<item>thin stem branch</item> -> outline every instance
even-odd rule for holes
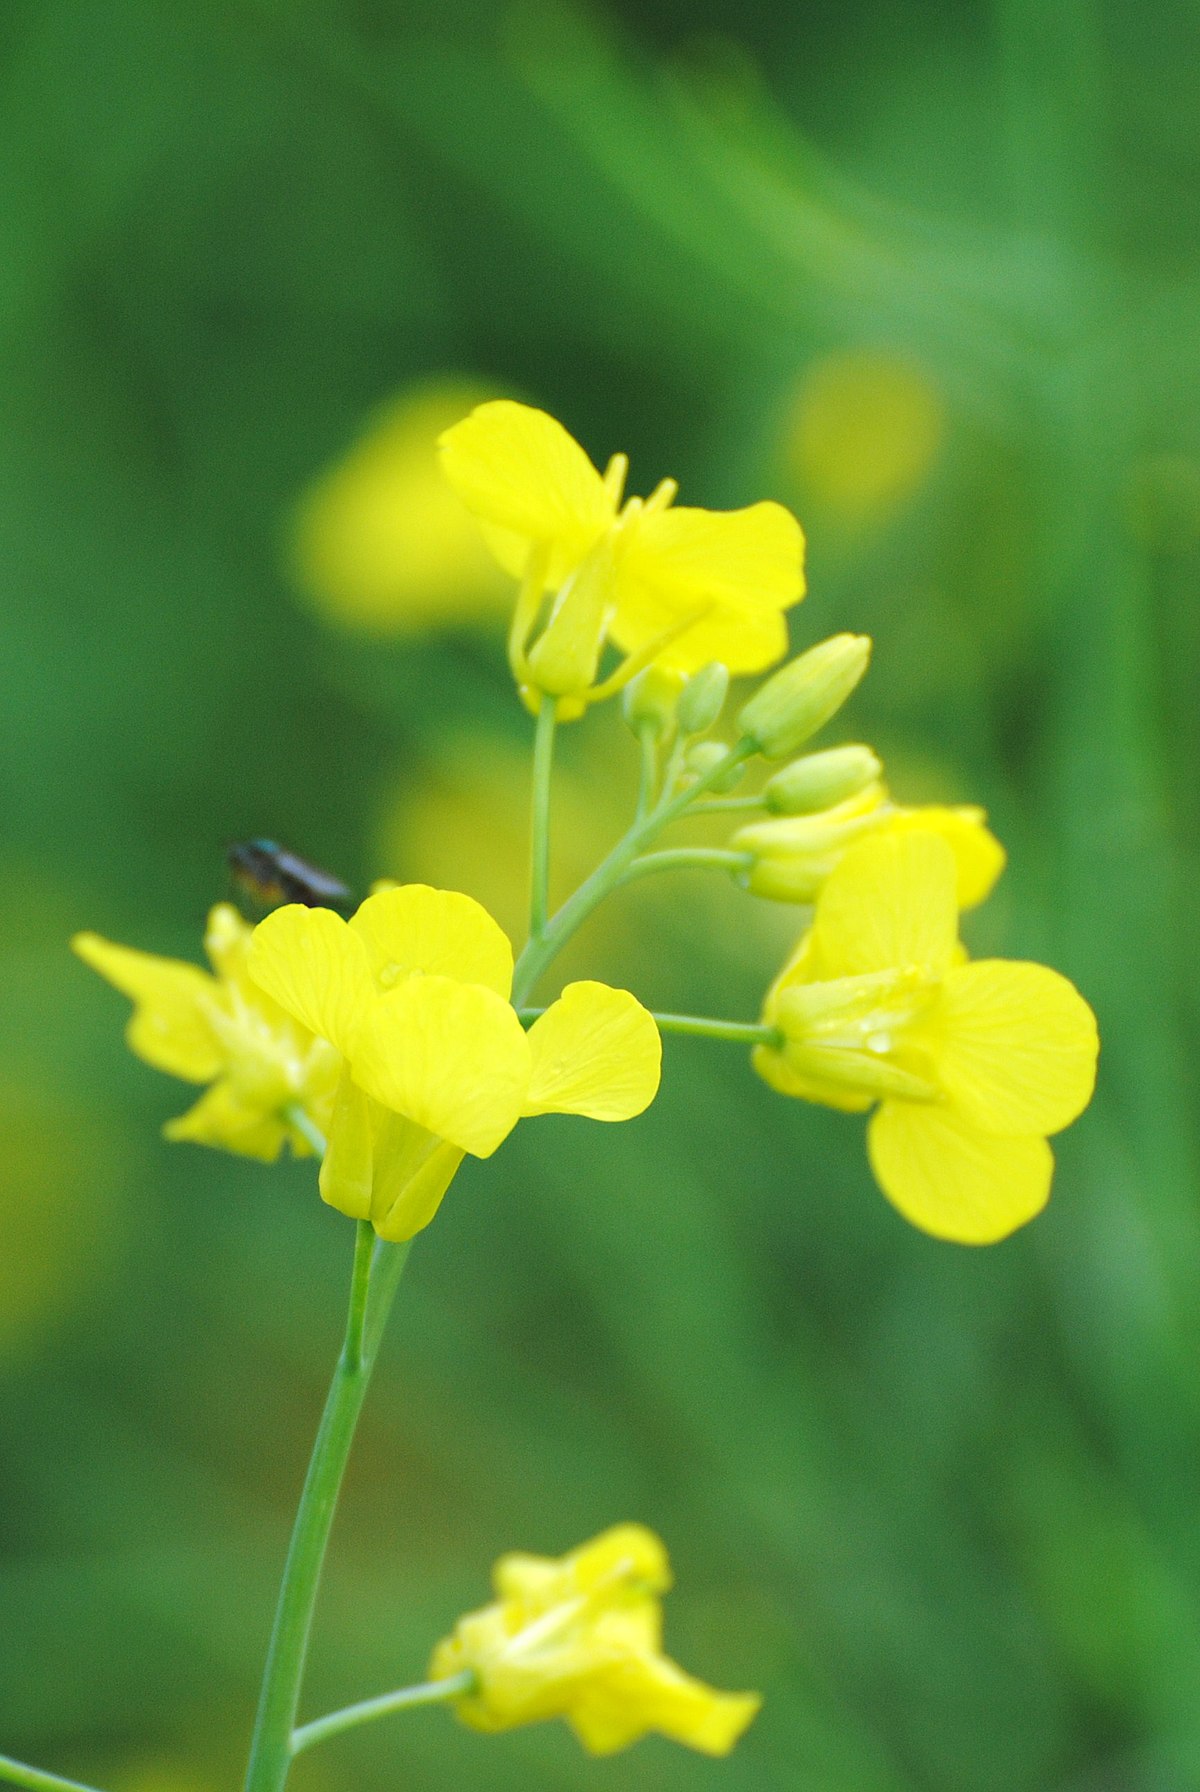
[[[778,1047],[783,1043],[783,1036],[779,1029],[766,1024],[734,1021],[713,1017],[654,1012],[650,1015],[662,1033],[705,1037],[738,1044],[762,1044]],[[518,1017],[523,1025],[529,1026],[547,1011],[543,1007],[525,1007],[518,1010]]]
[[[720,760],[682,793],[672,796],[668,786],[658,804],[644,819],[636,822],[548,922],[540,937],[529,939],[515,967],[512,1000],[518,1007],[526,1000],[540,976],[568,940],[602,900],[619,884],[628,866],[661,830],[683,814],[695,798],[704,794],[735,765],[754,755],[758,749],[753,741],[744,737]]]
[[[291,1743],[318,1588],[343,1476],[370,1377],[371,1360],[364,1352],[364,1338],[374,1239],[369,1221],[359,1221],[357,1229],[352,1280],[345,1336],[310,1461],[291,1537],[265,1669],[246,1781],[246,1792],[282,1792],[291,1762]]]
[[[782,1035],[778,1029],[770,1025],[734,1021],[707,1017],[654,1012],[653,1017],[661,1032],[704,1037],[734,1043],[751,1045],[762,1044],[778,1047],[782,1042]]]
[[[323,1158],[327,1148],[327,1142],[324,1135],[312,1120],[299,1102],[289,1104],[283,1110],[283,1118],[306,1140],[317,1156]]]
[[[619,880],[623,883],[661,872],[684,869],[714,869],[735,873],[748,870],[753,863],[753,855],[719,848],[679,847],[647,854],[635,859],[626,869]]]
[[[306,1724],[295,1731],[291,1745],[293,1756],[344,1731],[398,1711],[420,1706],[446,1702],[471,1688],[475,1677],[469,1669],[440,1681],[415,1685],[357,1703]]]
[[[704,816],[729,813],[756,812],[765,809],[766,805],[764,798],[760,795],[752,795],[717,797],[704,802],[695,804],[689,812],[689,816]]]
[[[32,1792],[94,1792],[94,1789],[81,1782],[70,1779],[33,1767],[6,1756],[0,1756],[0,1780],[27,1788]]]
[[[543,696],[536,720],[532,775],[530,937],[537,940],[544,931],[548,914],[551,788],[557,705],[556,699]]]

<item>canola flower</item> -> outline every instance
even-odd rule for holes
[[[369,896],[348,923],[330,909],[288,904],[251,929],[225,904],[210,916],[208,944],[218,975],[81,934],[74,943],[79,955],[136,1002],[128,1039],[140,1056],[174,1074],[215,1085],[167,1134],[272,1160],[287,1137],[300,1155],[312,1149],[313,1128],[326,1136],[318,1184],[325,1201],[354,1219],[369,1219],[380,1238],[402,1242],[429,1223],[465,1154],[490,1157],[521,1117],[560,1111],[611,1121],[631,1118],[648,1106],[658,1087],[661,1046],[653,1020],[630,993],[590,981],[573,982],[527,1034],[509,1002],[514,960],[508,939],[482,907],[465,895],[408,884]]]
[[[988,828],[986,812],[976,805],[942,805],[902,806],[890,801],[883,783],[873,782],[858,793],[816,813],[772,818],[740,828],[730,838],[730,850],[751,856],[745,882],[752,893],[780,902],[811,903],[852,844],[869,837],[898,837],[911,833],[933,834],[945,841],[954,859],[956,903],[963,911],[979,905],[991,892],[1005,865],[1005,850]]]
[[[379,637],[420,634],[436,628],[501,618],[508,608],[507,582],[483,540],[477,524],[440,472],[436,444],[439,433],[458,420],[487,395],[478,382],[459,377],[418,384],[402,392],[376,412],[341,459],[320,474],[303,495],[290,526],[289,563],[296,584],[325,618],[338,625]]]
[[[963,1245],[995,1242],[1034,1217],[1048,1198],[1054,1163],[1048,1139],[1079,1116],[1093,1092],[1098,1036],[1089,1005],[1064,977],[1042,965],[966,958],[957,916],[989,895],[1005,860],[980,808],[896,804],[877,755],[863,743],[807,748],[855,692],[872,654],[867,637],[840,633],[789,660],[736,708],[732,740],[717,736],[732,674],[770,668],[786,652],[786,612],[804,592],[800,526],[774,503],[725,514],[674,507],[675,482],[625,501],[623,455],[600,474],[564,429],[545,413],[502,400],[481,405],[440,437],[443,471],[503,569],[521,581],[509,638],[510,663],[537,722],[532,746],[529,935],[516,960],[507,935],[472,897],[419,884],[379,886],[348,921],[329,909],[289,904],[251,928],[225,903],[212,909],[206,937],[212,972],[80,934],[75,951],[134,1003],[127,1039],[139,1057],[206,1090],[166,1133],[263,1159],[317,1153],[322,1197],[357,1223],[345,1334],[296,1517],[260,1693],[246,1792],[282,1792],[295,1755],[352,1727],[418,1705],[444,1703],[481,1732],[562,1718],[591,1753],[611,1754],[652,1731],[713,1756],[728,1753],[757,1712],[757,1695],[720,1693],[687,1675],[662,1652],[661,1598],[671,1579],[664,1545],[642,1526],[621,1525],[559,1559],[507,1555],[495,1566],[495,1601],[463,1618],[433,1652],[429,1681],[297,1724],[307,1647],[337,1496],[384,1325],[413,1236],[430,1223],[463,1157],[490,1158],[522,1117],[559,1112],[618,1122],[642,1113],[658,1091],[662,1033],[688,1033],[752,1048],[753,1067],[779,1093],[866,1114],[869,1162],[887,1198],[920,1230]],[[721,870],[758,894],[814,906],[810,925],[766,996],[760,1021],[649,1013],[629,990],[573,981],[545,1008],[528,1004],[562,948],[605,899],[635,878],[680,870]],[[630,825],[556,911],[549,904],[555,725],[618,693],[640,757]],[[726,847],[658,844],[676,825],[716,815],[738,816]],[[390,544],[387,454],[370,451],[364,490]],[[79,1787],[0,1756],[0,1775],[37,1792],[81,1792]],[[330,494],[331,544],[357,498],[353,483]],[[741,788],[754,761],[768,772],[757,792]],[[612,672],[602,666],[610,645],[625,656]]]
[[[639,1524],[618,1525],[559,1559],[514,1553],[501,1558],[493,1570],[495,1602],[460,1619],[452,1634],[436,1647],[428,1672],[432,1683],[465,1676],[465,1688],[454,1698],[454,1708],[466,1724],[489,1733],[562,1717],[589,1753],[609,1756],[653,1731],[709,1755],[727,1755],[762,1705],[758,1695],[721,1693],[687,1675],[662,1653],[661,1595],[672,1585],[667,1553],[659,1537]]]
[[[348,923],[331,910],[290,905],[270,914],[256,929],[249,953],[249,974],[283,1009],[338,1052],[341,1072],[320,1179],[322,1198],[352,1218],[370,1219],[379,1237],[402,1242],[429,1223],[465,1153],[489,1158],[523,1116],[568,1112],[610,1122],[632,1118],[648,1107],[659,1085],[661,1046],[653,1019],[629,992],[591,981],[572,982],[526,1034],[510,1002],[514,959],[508,938],[480,905],[466,895],[407,884],[370,895]]]
[[[167,1123],[164,1134],[171,1140],[187,1140],[274,1162],[286,1141],[295,1156],[310,1156],[329,1124],[340,1070],[335,1050],[295,1017],[286,1013],[247,972],[247,960],[253,929],[230,903],[219,903],[209,913],[204,943],[214,971],[110,942],[91,932],[78,933],[71,943],[78,956],[135,1004],[126,1035],[130,1049],[147,1063],[185,1081],[210,1086],[188,1113]]]
[[[969,962],[958,940],[955,863],[949,846],[935,834],[914,830],[862,840],[847,851],[818,896],[813,925],[767,995],[763,1018],[777,1038],[754,1048],[754,1067],[779,1092],[851,1111],[876,1108],[867,1132],[870,1163],[884,1193],[910,1222],[939,1238],[980,1245],[1002,1239],[1041,1210],[1049,1195],[1054,1160],[1047,1139],[1081,1114],[1093,1091],[1098,1043],[1093,1012],[1066,978],[1042,965],[1000,960]]]
[[[717,660],[734,673],[759,671],[783,657],[788,642],[784,612],[804,595],[803,534],[789,511],[769,501],[728,513],[674,506],[677,484],[666,478],[647,499],[623,497],[628,458],[615,454],[602,477],[578,443],[549,414],[512,401],[498,400],[479,406],[440,437],[443,469],[450,484],[483,526],[485,538],[502,567],[521,582],[509,640],[510,663],[520,686],[538,707],[543,696],[556,699],[560,720],[579,716],[587,705],[609,696],[651,661],[687,674]],[[598,681],[602,651],[609,640],[627,656],[615,675]]]

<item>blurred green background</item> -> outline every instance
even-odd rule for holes
[[[884,751],[899,795],[983,800],[1013,857],[1000,891],[971,927],[975,947],[1055,961],[1094,1001],[1106,1044],[1096,1105],[1062,1144],[1052,1208],[1012,1242],[977,1253],[907,1230],[870,1183],[859,1122],[772,1097],[731,1048],[671,1040],[662,1099],[631,1127],[540,1120],[462,1177],[414,1256],[352,1466],[315,1641],[306,1714],[410,1680],[505,1547],[557,1551],[626,1516],[660,1528],[678,1566],[667,1641],[695,1673],[766,1692],[765,1712],[731,1761],[712,1764],[656,1741],[597,1764],[557,1727],[483,1740],[430,1711],[343,1739],[297,1767],[300,1792],[434,1788],[910,1792],[1168,1792],[1200,1786],[1200,1202],[1194,1154],[1200,630],[1200,14],[1194,2],[631,0],[595,13],[450,0],[8,0],[0,17],[0,964],[0,1748],[122,1792],[214,1792],[239,1776],[287,1529],[340,1329],[352,1239],[299,1164],[270,1169],[158,1140],[189,1094],[124,1052],[124,1003],[66,953],[75,927],[193,958],[231,837],[273,833],[362,885],[379,873],[453,883],[519,913],[527,719],[511,697],[495,627],[362,633],[305,599],[287,569],[297,499],[397,391],[447,377],[543,403],[600,459],[628,448],[637,491],[674,472],[691,503],[789,502],[810,532],[811,596],[793,620],[798,646],[838,627],[873,632],[877,658],[845,729]],[[696,879],[634,889],[580,940],[578,960],[658,1004],[751,1015],[795,918]],[[607,715],[568,735],[561,812],[562,874],[621,824],[633,747]]]

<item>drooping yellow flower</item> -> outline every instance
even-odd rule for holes
[[[442,476],[436,448],[438,435],[485,397],[478,382],[450,378],[407,390],[376,413],[343,458],[319,476],[302,498],[293,521],[290,559],[298,585],[329,620],[377,635],[405,634],[477,620],[499,620],[509,608],[506,582],[484,542],[478,524]]]
[[[454,1701],[458,1714],[472,1727],[491,1733],[562,1716],[588,1751],[598,1756],[617,1752],[652,1731],[712,1756],[728,1754],[762,1704],[757,1694],[723,1694],[688,1676],[662,1653],[661,1596],[672,1584],[666,1550],[656,1535],[638,1524],[623,1524],[613,1528],[560,1559],[517,1554],[502,1557],[492,1573],[497,1602],[464,1617],[434,1651],[429,1672],[435,1682],[470,1670],[474,1685]]]
[[[286,1139],[295,1155],[310,1155],[312,1147],[287,1114],[297,1108],[323,1133],[330,1120],[339,1067],[336,1052],[285,1011],[246,975],[246,958],[252,930],[232,906],[223,902],[210,911],[204,943],[216,975],[195,965],[116,945],[93,933],[80,933],[71,943],[78,956],[135,1003],[126,1036],[131,1049],[146,1062],[188,1082],[211,1085],[196,1105],[164,1128],[167,1138],[207,1144],[266,1161],[276,1160]]]
[[[778,1091],[855,1112],[878,1105],[867,1132],[870,1162],[884,1193],[913,1224],[938,1237],[978,1245],[1000,1239],[1039,1213],[1048,1198],[1054,1161],[1046,1138],[1077,1118],[1092,1096],[1098,1043],[1094,1016],[1068,980],[1042,965],[998,960],[967,962],[957,936],[956,872],[951,848],[933,833],[911,830],[873,836],[847,849],[818,896],[813,925],[767,996],[763,1019],[779,1031],[779,1044],[755,1048],[754,1067]]]
[[[542,411],[504,400],[483,404],[440,438],[445,476],[481,523],[497,560],[522,583],[510,637],[510,660],[521,687],[559,699],[559,715],[578,715],[586,704],[609,694],[644,664],[654,662],[689,674],[716,660],[736,673],[761,670],[783,656],[788,642],[784,612],[803,595],[803,536],[795,519],[780,505],[766,501],[732,513],[673,507],[676,483],[665,479],[649,499],[622,499],[628,460],[617,454],[602,477],[564,427]],[[606,639],[629,656],[615,677],[595,683]]]
[[[882,783],[872,783],[849,799],[818,813],[773,818],[740,828],[730,839],[731,849],[754,855],[746,880],[752,893],[777,901],[811,903],[849,847],[863,838],[923,833],[941,837],[951,849],[956,875],[956,901],[963,911],[979,904],[990,894],[1005,864],[1004,848],[987,827],[986,811],[976,806],[921,805],[908,807],[891,802]]]
[[[330,910],[292,905],[272,912],[255,930],[248,961],[249,975],[279,1006],[336,1052],[341,1069],[320,1178],[322,1198],[351,1217],[371,1220],[381,1237],[402,1241],[429,1223],[465,1153],[490,1157],[521,1117],[558,1111],[613,1121],[633,1118],[652,1101],[659,1082],[661,1044],[655,1022],[630,993],[595,982],[575,982],[525,1032],[509,1000],[514,963],[509,940],[483,908],[466,895],[411,884],[383,889],[368,897],[348,923]]]

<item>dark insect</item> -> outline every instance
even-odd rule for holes
[[[231,844],[226,854],[231,873],[237,885],[261,907],[269,908],[288,903],[343,909],[353,905],[353,894],[341,880],[272,840],[260,838]]]

